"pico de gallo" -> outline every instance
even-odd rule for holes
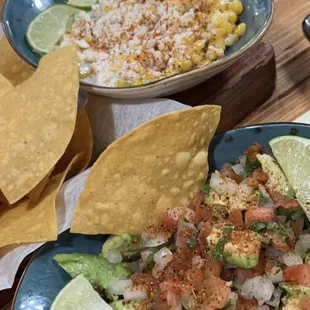
[[[159,224],[148,228],[139,236],[126,235],[110,236],[103,245],[102,252],[98,256],[82,254],[58,254],[54,258],[57,263],[74,277],[81,273],[85,276],[108,304],[108,309],[121,310],[142,310],[146,309],[161,310],[213,310],[217,309],[254,310],[280,309],[287,310],[310,309],[310,222],[295,197],[295,193],[281,169],[273,157],[258,144],[251,145],[234,163],[225,163],[220,170],[211,173],[203,189],[197,194],[189,208],[176,207],[167,211],[159,220]]]

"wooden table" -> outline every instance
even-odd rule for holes
[[[304,17],[310,13],[310,4],[309,0],[275,0],[276,8],[274,20],[272,25],[264,40],[272,44],[275,50],[277,67],[277,87],[272,97],[262,106],[256,110],[239,124],[238,126],[257,123],[287,121],[292,121],[310,109],[310,45],[303,36],[301,28],[301,23]],[[5,310],[11,309],[11,301],[5,306],[0,309]],[[0,3],[4,0],[0,0]]]

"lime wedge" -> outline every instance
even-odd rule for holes
[[[296,136],[282,136],[274,139],[269,142],[274,155],[286,176],[290,184],[296,192],[296,197],[303,208],[310,221],[310,139],[308,139]]]
[[[50,7],[37,16],[30,24],[27,30],[26,37],[28,42],[32,48],[36,51],[44,54],[52,51],[55,49],[56,45],[64,34],[66,32],[67,26],[72,20],[74,14],[81,12],[82,11],[78,9],[67,5],[58,4]]]
[[[93,288],[91,284],[88,281],[83,275],[79,275],[68,283],[59,293],[51,306],[51,310],[113,310],[112,307],[107,304]]]
[[[67,4],[80,8],[91,8],[92,5],[98,2],[96,1],[98,0],[68,0]]]

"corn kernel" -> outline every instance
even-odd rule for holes
[[[225,45],[229,47],[234,45],[237,39],[237,36],[234,34],[230,34],[226,37],[228,38],[225,38]]]
[[[131,84],[131,86],[138,86],[143,84],[143,81],[141,80],[135,80],[137,81],[133,81]]]
[[[213,20],[213,22],[215,27],[219,27],[223,24],[224,20],[223,16],[220,15],[220,16],[215,17]]]
[[[246,24],[244,23],[239,23],[241,24],[237,25],[234,31],[235,35],[238,35],[236,36],[240,37],[245,33],[246,29]]]
[[[198,12],[197,15],[197,20],[201,23],[205,23],[207,20],[207,15],[201,12]]]
[[[177,61],[176,60],[176,65],[177,69],[178,69],[182,72],[190,70],[192,67],[192,61],[188,59],[181,59]]]
[[[227,3],[221,2],[218,4],[218,8],[221,12],[225,12],[227,9]]]
[[[195,50],[199,52],[203,50],[205,47],[205,41],[203,40],[197,40],[194,44],[194,46]]]
[[[124,81],[119,80],[118,82],[117,80],[116,87],[126,87],[130,86],[130,84]]]
[[[192,62],[196,65],[200,65],[203,59],[203,56],[201,54],[197,53],[193,53],[192,55],[191,53],[191,58]]]
[[[226,46],[223,38],[219,38],[221,39],[217,39],[215,43],[215,47],[217,47],[217,48],[225,50],[226,48]]]
[[[238,17],[236,13],[232,11],[228,11],[224,12],[224,15],[227,21],[233,24],[235,24],[237,21]]]
[[[183,39],[183,41],[184,43],[189,45],[193,44],[196,40],[196,36],[194,34],[189,36],[188,36]]]
[[[214,53],[216,52],[212,50],[208,50],[206,54],[206,59],[211,62],[215,60],[217,57],[216,53]]]
[[[216,31],[216,38],[221,38],[225,36],[226,35],[226,31],[225,28],[221,27],[222,28],[217,28]]]
[[[232,11],[238,15],[240,15],[241,14],[243,10],[243,6],[241,2],[242,1],[236,0],[232,1],[234,2],[229,3],[228,7],[230,11]]]

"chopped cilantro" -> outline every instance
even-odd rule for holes
[[[226,241],[227,240],[223,237],[219,239],[219,240],[215,246],[213,254],[213,258],[214,260],[223,261],[224,257],[223,256],[224,248]]]
[[[231,234],[234,229],[234,226],[232,225],[226,225],[224,229],[226,230],[224,231],[228,234],[229,238]]]
[[[209,194],[209,193],[211,189],[211,188],[210,184],[206,183],[204,186],[203,191],[206,195]]]
[[[196,239],[191,239],[191,238],[187,240],[187,246],[192,249],[196,247],[197,243]]]
[[[259,233],[265,233],[266,231],[266,223],[260,222],[256,222],[252,224],[250,228],[253,231]]]
[[[269,200],[265,197],[263,195],[260,191],[259,193],[258,198],[258,206],[262,206],[266,204],[268,201]]]
[[[153,267],[155,266],[154,257],[155,252],[154,252],[150,254],[149,254],[147,258],[146,266],[145,266],[144,270],[148,272],[152,271]]]
[[[261,167],[260,163],[257,159],[253,161],[250,161],[248,157],[247,156],[244,169],[245,171],[246,176],[248,176],[252,175],[253,172],[257,169]]]

